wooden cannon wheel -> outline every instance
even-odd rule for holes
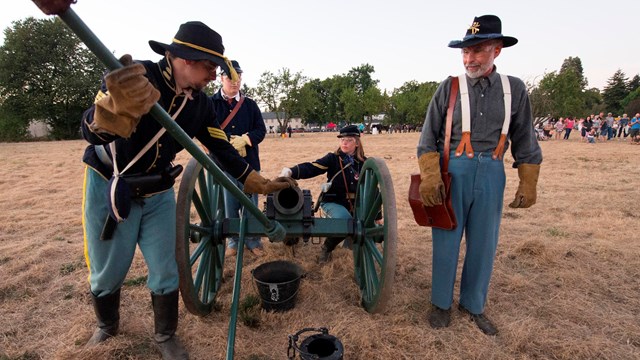
[[[177,198],[176,219],[177,236],[176,241],[176,258],[178,266],[180,280],[179,285],[183,301],[189,312],[202,316],[209,314],[212,310],[215,299],[222,282],[225,246],[225,239],[221,237],[221,223],[225,216],[225,209],[223,195],[223,186],[216,182],[212,175],[203,169],[202,165],[195,159],[191,159],[186,167],[181,181]]]
[[[392,288],[395,274],[397,238],[397,217],[395,196],[391,176],[387,167],[383,160],[376,158],[368,158],[362,167],[356,191],[355,206],[356,233],[354,235],[353,247],[355,278],[361,292],[361,301],[364,308],[371,313],[382,312],[392,295]]]

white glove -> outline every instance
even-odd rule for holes
[[[244,134],[240,136],[235,135],[231,135],[230,142],[242,157],[246,157],[246,145],[251,146],[251,142],[250,139],[247,134]]]
[[[283,168],[279,176],[280,177],[291,177],[292,175],[292,170],[289,168],[285,168],[287,167]]]

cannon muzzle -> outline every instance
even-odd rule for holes
[[[304,201],[302,190],[298,187],[290,187],[278,191],[273,194],[273,204],[277,212],[284,215],[292,215],[298,213],[302,208]]]

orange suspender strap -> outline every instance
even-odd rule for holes
[[[467,75],[463,74],[458,77],[460,85],[461,103],[462,125],[462,136],[459,144],[454,155],[459,158],[466,149],[466,156],[473,159],[474,153],[470,138],[471,131],[470,122],[471,122],[470,115],[470,108],[469,93],[466,76]]]

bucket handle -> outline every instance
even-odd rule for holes
[[[302,333],[312,331],[319,332],[323,335],[328,335],[328,329],[324,327],[320,328],[305,328],[299,331],[293,335],[289,335],[289,346],[287,352],[288,359],[292,360],[296,358],[295,357],[296,351],[302,355],[306,356],[310,359],[321,359],[317,354],[313,354],[305,352],[300,349],[297,344],[299,337]]]
[[[300,289],[296,289],[295,293],[285,300],[279,301],[279,296],[278,289],[277,285],[272,284],[264,282],[257,280],[253,275],[255,268],[250,271],[254,278],[254,282],[252,282],[254,290],[259,294],[261,293],[257,287],[256,282],[260,282],[262,284],[268,285],[270,290],[271,296],[272,302],[264,299],[260,299],[264,302],[271,304],[277,304],[281,303],[286,302],[294,298],[298,293]],[[308,273],[304,272],[298,276],[300,280],[306,277]],[[275,290],[275,300],[273,293]],[[296,280],[291,280],[294,281]]]
[[[260,299],[265,303],[272,304],[279,304],[284,303],[289,301],[295,297],[299,291],[299,289],[295,291],[295,293],[288,298],[284,300],[278,301],[277,297],[274,301],[270,301],[264,299]],[[272,292],[271,299],[273,300],[273,294]],[[277,293],[277,290],[276,291]]]

